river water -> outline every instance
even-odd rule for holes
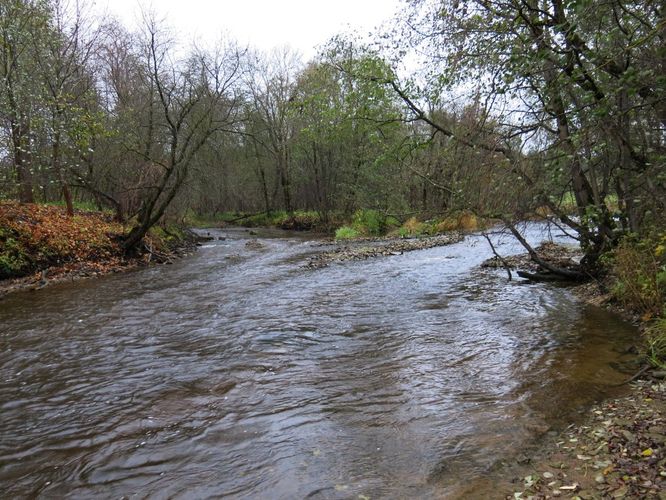
[[[360,498],[449,497],[491,477],[499,460],[508,460],[603,396],[627,376],[613,369],[637,332],[607,312],[580,303],[563,287],[508,282],[504,270],[480,269],[477,265],[492,254],[481,236],[469,236],[459,244],[317,269],[304,269],[308,256],[326,249],[321,242],[291,235],[251,237],[246,231],[213,231],[226,239],[209,242],[194,255],[169,265],[7,296],[0,301],[0,497],[139,498]],[[521,250],[508,238],[498,242],[498,250],[508,255]],[[545,236],[532,228],[530,238],[536,243]]]

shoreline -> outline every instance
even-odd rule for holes
[[[166,252],[155,253],[148,250],[136,256],[114,256],[108,259],[100,260],[86,260],[66,263],[45,268],[28,275],[20,277],[0,280],[0,301],[11,294],[29,291],[36,291],[55,285],[93,279],[108,275],[121,273],[152,266],[173,264],[173,261],[191,255],[205,238],[193,235],[173,244]]]
[[[515,463],[502,466],[500,471],[508,480],[497,493],[502,493],[495,498],[514,499],[539,499],[562,498],[584,500],[602,498],[665,498],[666,476],[665,468],[666,420],[666,381],[643,378],[630,383],[626,395],[601,401],[586,411],[581,420],[552,435],[547,435],[525,456]]]
[[[626,394],[618,397],[601,400],[583,413],[580,418],[563,429],[543,436],[528,453],[513,463],[504,464],[499,467],[504,475],[510,477],[510,482],[494,492],[504,499],[546,499],[555,498],[578,499],[619,498],[666,499],[666,373],[654,369],[642,361],[644,367],[617,387],[624,386]],[[642,332],[644,325],[640,318],[612,302],[612,297],[598,281],[571,286],[572,293],[581,301],[620,315],[624,320],[637,326]],[[640,344],[642,338],[636,338],[636,345]]]

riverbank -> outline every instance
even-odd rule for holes
[[[513,463],[500,465],[500,474],[507,479],[500,487],[488,490],[491,497],[511,499],[538,499],[561,498],[586,499],[609,498],[643,498],[666,499],[666,384],[663,371],[648,368],[647,361],[643,360],[638,363],[644,367],[634,374],[628,374],[623,396],[599,402],[563,431],[547,433],[534,449],[521,454]],[[613,311],[644,330],[645,326],[638,314],[624,308],[616,302],[608,291],[608,283],[593,282],[573,286],[572,291],[581,301]],[[530,268],[529,256],[524,254],[486,261],[484,267]],[[577,251],[545,243],[539,250],[551,260],[572,261],[578,258]],[[641,349],[642,339],[636,338],[637,354]]]
[[[521,462],[507,467],[501,472],[507,479],[496,498],[522,499],[577,498],[584,500],[601,498],[666,499],[666,381],[648,377],[629,384],[626,395],[598,403],[583,416],[581,421],[571,425],[561,432],[547,437],[537,450],[517,459]]]
[[[381,237],[375,238],[360,238],[342,243],[338,242],[335,249],[315,254],[308,259],[305,267],[313,269],[322,268],[334,263],[364,260],[377,257],[399,255],[409,251],[421,250],[457,243],[465,237],[461,231],[451,231],[451,232],[428,237],[410,238]]]
[[[62,207],[11,202],[0,202],[0,297],[15,291],[40,289],[53,284],[97,277],[157,263],[169,263],[173,259],[190,253],[196,244],[196,236],[186,231],[157,228],[151,231],[139,249],[133,255],[126,255],[120,244],[122,236],[128,230],[124,225],[114,221],[110,215],[102,212],[76,210],[73,216],[68,216]]]

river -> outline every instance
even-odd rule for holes
[[[471,235],[460,243],[387,257],[306,269],[307,257],[329,248],[322,242],[293,234],[252,235],[242,230],[210,230],[216,239],[173,265],[153,267],[102,278],[9,295],[0,301],[0,497],[63,498],[212,498],[366,498],[449,497],[491,477],[500,461],[512,459],[550,429],[556,428],[613,391],[612,386],[627,377],[614,369],[637,331],[606,311],[579,303],[565,287],[507,281],[504,271],[477,267],[492,254],[482,237]],[[521,251],[508,237],[496,243],[505,255]],[[533,227],[529,236],[534,243],[546,237]]]

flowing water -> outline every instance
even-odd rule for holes
[[[613,390],[611,386],[627,377],[613,368],[635,335],[635,329],[604,311],[580,304],[565,288],[508,282],[503,271],[477,267],[491,253],[482,237],[471,236],[461,243],[389,257],[334,265],[321,269],[304,269],[308,255],[327,249],[322,243],[291,235],[254,237],[237,230],[212,233],[227,238],[206,243],[197,254],[173,264],[8,296],[0,301],[0,497],[63,498],[204,498],[226,496],[241,498],[361,498],[448,497],[460,488],[492,476],[494,465],[528,447],[536,438]],[[512,241],[499,242],[498,250],[506,254],[521,251]],[[536,243],[544,236],[532,230],[530,236]]]

